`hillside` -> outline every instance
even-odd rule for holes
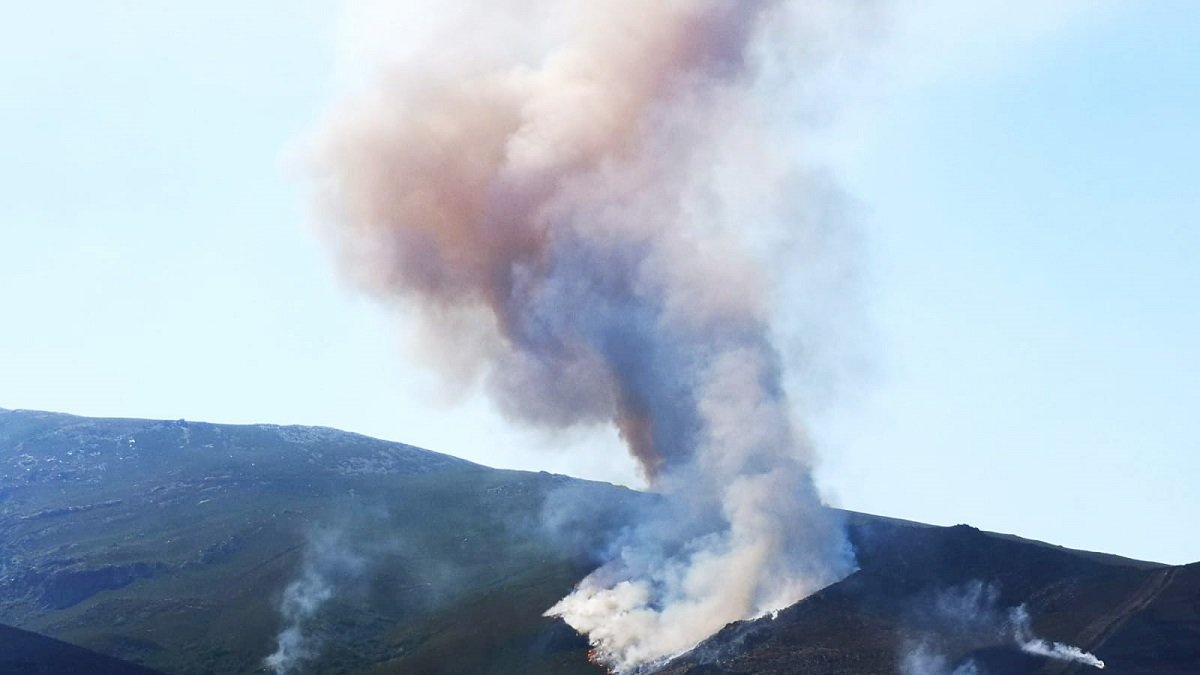
[[[80,647],[8,626],[0,625],[0,673],[7,675],[41,675],[63,673],[85,673],[89,675],[156,675],[156,671],[124,661],[84,649]]]
[[[539,473],[495,470],[418,448],[323,428],[90,418],[30,411],[0,412],[0,621],[169,673],[259,673],[281,630],[296,623],[313,655],[308,671],[327,673],[594,673],[585,642],[563,624],[540,615],[595,565],[606,536],[627,522],[634,507],[655,497],[613,486]],[[921,617],[919,609],[931,596],[980,583],[994,590],[996,609],[1026,604],[1038,636],[1078,644],[1110,662],[1109,672],[1200,672],[1200,576],[1196,567],[1172,568],[956,527],[946,528],[848,513],[861,570],[771,619],[736,624],[663,669],[670,673],[732,672],[893,673],[913,640],[934,638],[950,662],[1021,664],[1019,673],[1051,665],[974,635],[947,640],[943,629]],[[291,622],[279,612],[289,586],[322,598],[315,611]]]
[[[466,660],[454,632],[465,611],[475,618],[472,632],[487,627],[488,611],[496,612],[498,643],[478,655],[493,660],[507,648],[518,650],[517,661],[528,658],[523,642],[550,652],[560,646],[562,626],[541,618],[540,612],[568,590],[585,571],[584,541],[566,541],[542,525],[541,511],[546,495],[567,489],[596,494],[596,505],[637,495],[626,490],[548,475],[493,470],[433,452],[328,429],[260,425],[236,426],[174,421],[91,419],[42,412],[0,411],[0,621],[174,673],[253,673],[272,649],[282,622],[277,606],[284,590],[312,561],[313,541],[334,536],[340,549],[363,561],[359,573],[329,580],[336,592],[310,624],[323,643],[314,671],[351,672],[392,662],[398,667],[442,658],[446,651]],[[581,644],[570,632],[565,643],[579,655]]]
[[[1032,632],[1041,639],[1078,646],[1105,661],[1105,673],[1180,675],[1200,672],[1200,564],[1170,567],[1071,550],[980,531],[964,525],[949,528],[891,525],[882,528],[860,518],[851,530],[860,557],[860,571],[770,618],[734,624],[660,671],[672,675],[704,673],[817,673],[831,675],[896,672],[904,655],[922,648],[945,658],[945,670],[912,671],[921,675],[951,675],[951,670],[972,661],[981,673],[1091,673],[1091,668],[1021,653],[1012,639],[1008,609],[1024,605],[1032,619]]]

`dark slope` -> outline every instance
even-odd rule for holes
[[[774,618],[734,624],[661,670],[665,673],[809,673],[813,675],[857,675],[898,672],[903,655],[925,644],[944,656],[950,667],[971,660],[985,673],[1035,673],[1097,672],[1093,669],[1023,654],[1016,648],[1006,624],[1008,608],[1025,604],[1037,636],[1078,646],[1105,660],[1107,673],[1200,673],[1200,571],[1197,566],[1171,567],[1070,550],[965,527],[937,528],[857,518],[851,530],[859,555],[860,571],[786,610]],[[981,583],[995,591],[994,601],[984,604],[990,624],[970,627],[980,614],[945,616],[932,611],[942,597],[958,598]]]
[[[81,648],[58,640],[8,626],[0,625],[0,674],[13,675],[156,675],[157,671]]]
[[[626,520],[629,508],[652,497],[613,486],[542,474],[495,470],[420,449],[328,429],[83,418],[47,413],[0,410],[0,621],[173,673],[245,673],[258,671],[282,625],[277,606],[286,586],[309,566],[323,564],[311,541],[330,541],[356,564],[331,576],[333,596],[305,626],[322,646],[308,673],[594,673],[584,642],[563,624],[540,616],[596,563],[587,553]],[[1105,672],[1171,673],[1196,662],[1200,582],[1196,568],[1170,568],[959,527],[944,528],[849,513],[862,570],[768,621],[737,623],[665,672],[895,673],[901,648],[928,629],[916,612],[933,592],[978,580],[996,585],[1001,606],[1027,603],[1039,634],[1094,649],[1114,666]],[[1010,648],[974,642],[944,645],[957,659],[971,655],[991,673],[1024,672],[1046,665]]]
[[[1170,568],[1145,576],[1135,593],[1126,594],[1117,610],[1099,615],[1080,632],[1080,640],[1104,656],[1112,673],[1180,675],[1200,673],[1200,562],[1189,565]]]

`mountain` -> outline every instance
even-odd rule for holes
[[[545,474],[495,470],[413,447],[323,428],[219,425],[192,422],[83,418],[45,412],[3,411],[0,422],[0,621],[172,673],[233,673],[258,671],[284,624],[278,608],[285,589],[313,567],[335,592],[306,626],[321,644],[313,672],[356,672],[371,668],[400,672],[431,672],[423,664],[462,664],[468,673],[488,663],[548,663],[559,669],[563,650],[572,655],[562,671],[594,672],[585,657],[586,645],[563,626],[539,616],[584,574],[591,561],[579,554],[588,544],[574,533],[568,538],[542,526],[546,497],[568,489],[613,515],[620,509],[608,502],[642,498],[632,491]],[[351,574],[338,566],[338,551],[361,562]],[[598,524],[608,515],[583,515]]]
[[[896,672],[905,655],[922,650],[945,659],[945,670],[912,668],[915,675],[948,675],[971,661],[980,673],[1072,673],[1092,671],[1090,667],[1023,653],[1013,636],[1012,611],[1022,606],[1032,619],[1031,633],[1042,640],[1074,645],[1101,658],[1108,673],[1176,675],[1200,673],[1200,564],[1173,567],[1072,550],[984,532],[964,525],[940,528],[857,517],[850,528],[861,566],[856,573],[772,617],[733,624],[661,670],[663,674],[768,673],[820,673],[830,675]]]
[[[587,660],[587,643],[562,623],[540,615],[599,562],[593,554],[653,496],[614,486],[540,473],[496,470],[414,447],[324,428],[87,418],[45,412],[0,410],[0,621],[168,673],[259,673],[282,631],[293,654],[308,651],[307,673],[599,673]],[[1054,672],[1061,664],[1021,652],[999,627],[1016,607],[1025,606],[1037,637],[1079,645],[1109,662],[1109,672],[1200,673],[1200,574],[1196,566],[1173,567],[1063,548],[963,527],[942,528],[849,512],[847,525],[859,555],[859,572],[771,618],[733,624],[690,653],[662,666],[666,673],[896,673],[909,652],[923,648],[948,665],[972,662],[987,672]],[[959,596],[977,599],[967,632],[934,609]]]
[[[81,648],[77,646],[9,626],[0,625],[0,672],[9,675],[44,675],[64,673],[76,673],[92,675],[156,675],[157,671]]]

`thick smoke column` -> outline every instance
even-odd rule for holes
[[[495,404],[513,419],[552,428],[612,422],[654,487],[670,497],[664,511],[642,523],[614,547],[613,559],[549,611],[588,635],[601,662],[626,671],[685,650],[725,624],[785,606],[847,574],[854,564],[840,525],[821,505],[810,476],[810,444],[793,420],[768,320],[769,273],[752,251],[779,215],[807,210],[804,201],[827,198],[803,181],[769,119],[766,80],[797,86],[819,69],[832,26],[858,10],[848,3],[705,0],[483,0],[448,4],[446,34],[391,68],[332,117],[319,149],[319,189],[346,267],[367,289],[418,310],[427,339],[448,374],[483,373]]]

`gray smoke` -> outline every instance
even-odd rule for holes
[[[900,675],[984,675],[977,664],[970,659],[960,664],[954,665],[946,655],[940,653],[928,644],[922,643],[917,643],[904,652],[900,665]]]
[[[936,595],[932,606],[915,620],[925,628],[923,637],[909,639],[900,658],[899,669],[902,675],[984,675],[983,668],[970,659],[956,663],[950,656],[992,646],[1013,646],[1028,654],[1045,658],[1082,664],[1103,670],[1104,662],[1081,648],[1037,638],[1032,631],[1031,618],[1024,605],[1002,610],[998,608],[999,591],[994,584],[973,581],[961,586],[943,590]]]
[[[808,222],[797,215],[837,212],[837,192],[819,172],[803,170],[800,142],[828,107],[819,94],[831,68],[849,56],[870,2],[760,0],[458,0],[430,6],[446,20],[329,117],[317,155],[319,202],[348,273],[366,289],[420,317],[427,357],[450,377],[481,375],[496,406],[512,419],[549,429],[614,424],[653,488],[666,496],[665,505],[612,545],[610,560],[549,611],[588,636],[600,663],[626,671],[684,651],[729,622],[782,608],[847,575],[854,564],[840,521],[824,508],[812,479],[813,449],[787,395],[782,360],[773,343],[774,253],[792,251],[789,266],[845,270],[841,252],[825,245],[836,222]]]
[[[278,675],[299,672],[305,663],[319,656],[321,638],[312,631],[312,621],[335,595],[337,588],[349,578],[354,578],[361,574],[365,566],[365,559],[350,551],[341,529],[319,529],[308,538],[300,575],[285,588],[279,609],[284,625],[277,637],[275,651],[264,660],[264,665]]]

